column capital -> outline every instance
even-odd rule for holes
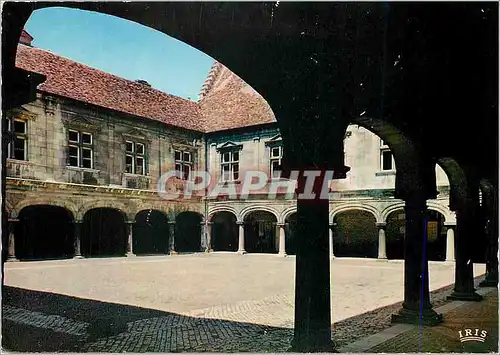
[[[236,224],[239,225],[244,225],[244,221],[236,221]]]
[[[170,225],[175,225],[176,223],[176,221],[168,221],[167,223]]]
[[[456,227],[456,222],[444,222],[444,223],[443,225],[447,227]]]
[[[207,225],[211,225],[214,223],[212,222],[200,222],[200,225],[204,226],[205,224]]]
[[[16,223],[20,221],[20,219],[18,218],[8,218],[8,223]]]
[[[74,224],[78,224],[83,223],[83,220],[74,220],[73,222]]]
[[[377,222],[376,225],[377,227],[382,228],[386,227],[387,223],[385,222]]]
[[[284,227],[285,225],[285,223],[277,223],[275,224],[279,227]]]
[[[129,224],[134,224],[135,222],[136,221],[132,221],[128,220],[124,223]]]

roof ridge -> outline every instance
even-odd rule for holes
[[[221,63],[215,60],[214,61],[214,62],[208,73],[206,78],[202,85],[199,95],[198,103],[199,102],[209,93],[209,92],[212,88],[215,81],[215,80],[220,72],[222,65]]]

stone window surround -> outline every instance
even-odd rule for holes
[[[147,145],[144,140],[130,139],[127,138],[125,141],[125,169],[124,174],[128,176],[146,176],[148,171],[147,166]],[[142,158],[142,173],[137,173],[136,170],[137,158]],[[126,172],[127,167],[127,163],[126,161],[127,157],[132,157],[132,172]],[[142,144],[143,149],[142,154],[137,152],[137,146]],[[127,143],[132,143],[132,152],[127,150]]]
[[[80,129],[73,127],[67,127],[67,143],[68,141],[67,150],[67,166],[91,170],[94,170],[94,132],[90,131],[91,130]],[[69,151],[71,147],[77,148],[77,165],[71,165],[70,160],[71,156]],[[84,159],[88,160],[88,158],[83,158],[83,151],[90,151],[90,167],[83,166]],[[71,132],[76,132],[78,135],[77,141],[70,140],[70,136]],[[84,134],[90,136],[90,143],[83,142],[83,138]]]
[[[390,152],[390,149],[386,143],[381,139],[380,140],[380,152],[379,156],[380,161],[379,168],[380,171],[376,173],[376,176],[394,175],[397,173],[396,172],[394,156],[391,152],[391,169],[386,169],[385,171],[383,166],[384,162],[384,159],[383,154],[387,152]]]

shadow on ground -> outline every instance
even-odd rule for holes
[[[60,351],[85,352],[130,352],[227,351],[257,351],[271,351],[286,350],[290,343],[292,330],[283,328],[221,320],[197,318],[156,310],[78,298],[57,294],[4,286],[3,290],[2,319],[2,348],[11,351],[45,352]],[[276,333],[283,332],[279,337]]]

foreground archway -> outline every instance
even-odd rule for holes
[[[236,224],[237,218],[233,213],[225,211],[215,213],[212,217],[211,222],[212,222],[211,229],[211,239],[212,247],[214,251],[229,251],[236,252],[238,249],[238,225]]]
[[[340,212],[334,216],[334,233],[333,248],[335,251],[335,256],[342,257],[363,257],[376,258],[378,254],[378,230],[376,224],[376,220],[371,212],[360,210],[350,210]]]
[[[262,211],[254,211],[246,215],[244,220],[245,236],[245,250],[249,253],[278,253],[278,242],[276,239],[277,218],[271,213],[266,211]]]
[[[175,243],[175,249],[179,252],[197,252],[201,251],[201,228],[202,216],[196,212],[189,211],[180,213],[176,218]]]
[[[19,221],[15,229],[15,253],[17,258],[21,260],[33,260],[54,259],[71,257],[73,252],[73,218],[70,212],[63,207],[44,205],[36,205],[23,208],[19,214]]]
[[[81,252],[84,257],[96,257],[119,256],[125,255],[127,246],[127,235],[124,215],[119,210],[111,208],[95,208],[86,212],[83,218],[83,226],[81,244]]]
[[[143,210],[136,215],[133,233],[133,253],[137,255],[166,254],[168,253],[168,244],[169,234],[168,219],[163,212],[155,210]]]

